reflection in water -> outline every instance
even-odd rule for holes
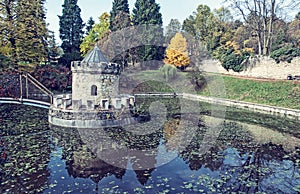
[[[129,136],[129,132],[122,131],[122,129],[117,128],[95,129],[74,129],[51,127],[52,129],[53,137],[57,138],[58,146],[63,147],[63,157],[66,161],[66,164],[69,174],[75,178],[77,177],[86,178],[90,177],[94,182],[98,183],[100,180],[109,175],[115,175],[116,178],[121,179],[124,175],[127,167],[134,169],[137,178],[142,185],[146,183],[155,166],[156,160],[155,158],[160,137],[152,133],[152,137],[156,137],[157,142],[155,144],[155,138],[148,138],[152,142],[141,142],[139,137]],[[156,149],[146,150],[144,146],[145,144],[148,149],[150,145]],[[133,146],[134,141],[136,145],[133,150]],[[140,151],[136,152],[135,153],[135,149]],[[127,166],[131,163],[131,167]],[[119,146],[121,145],[127,145],[125,146]]]
[[[180,117],[173,115],[169,117],[162,127],[151,133],[144,135],[136,135],[134,131],[121,128],[86,129],[74,129],[55,127],[48,129],[46,115],[40,114],[38,109],[15,106],[0,106],[0,114],[2,119],[0,123],[1,135],[0,139],[1,193],[16,193],[29,192],[60,193],[64,192],[83,193],[188,193],[227,193],[238,192],[253,193],[257,192],[274,193],[298,193],[300,189],[300,152],[298,135],[292,127],[296,121],[290,121],[291,125],[282,130],[273,130],[272,126],[268,120],[268,127],[233,121],[233,117],[218,125],[220,133],[217,139],[205,154],[201,151],[207,140],[205,135],[210,129],[211,123],[207,122],[207,116],[192,119],[193,128],[180,129]],[[159,165],[164,158],[174,158],[164,165]],[[12,119],[18,115],[23,114],[23,119],[19,119],[17,123]],[[183,142],[187,139],[191,139],[187,146]],[[291,128],[294,132],[288,133],[287,128]],[[267,135],[257,135],[262,133]]]

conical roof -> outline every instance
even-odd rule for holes
[[[99,63],[103,62],[108,63],[108,61],[104,56],[97,45],[95,45],[94,49],[89,52],[83,60],[82,62],[85,63]]]

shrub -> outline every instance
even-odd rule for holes
[[[9,58],[4,55],[0,53],[0,70],[4,68],[7,68],[8,67],[10,62]]]
[[[203,74],[200,72],[194,71],[196,72],[190,72],[188,75],[188,77],[195,90],[196,91],[200,91],[206,87],[207,86],[207,82]]]
[[[288,46],[285,46],[273,51],[270,56],[272,58],[277,62],[275,63],[280,63],[282,60],[282,62],[287,61],[285,62],[291,63],[292,59],[295,57],[300,56],[300,49],[298,48],[296,48],[290,45],[286,45]]]
[[[36,68],[33,74],[33,76],[49,89],[51,90],[60,91],[65,91],[70,89],[71,87],[72,81],[72,77],[70,69],[64,66],[41,65]]]
[[[163,76],[166,81],[170,81],[168,80],[173,79],[176,77],[177,73],[177,68],[173,65],[169,64],[165,64],[159,68],[160,72],[162,72]]]
[[[244,68],[244,62],[251,56],[252,50],[251,50],[248,48],[246,48],[242,50],[240,50],[236,42],[227,42],[226,44],[219,47],[214,51],[214,58],[219,60],[220,61],[222,66],[228,71],[230,69],[231,69],[236,72],[239,72],[243,70]]]

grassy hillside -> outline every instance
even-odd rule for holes
[[[221,78],[223,80],[226,92],[226,98],[231,99],[237,100],[257,103],[289,108],[300,109],[300,84],[299,82],[283,80],[281,81],[267,81],[238,78],[230,76],[218,75],[208,75],[208,85],[213,85],[215,81]],[[208,96],[210,95],[209,88],[207,87],[202,91],[198,93],[202,95]],[[219,97],[224,97],[223,95]]]

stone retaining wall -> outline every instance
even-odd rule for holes
[[[251,60],[247,65],[245,70],[241,72],[238,73],[231,70],[227,71],[223,68],[219,62],[215,60],[204,60],[200,66],[199,65],[200,70],[202,70],[206,72],[221,73],[225,74],[241,76],[245,76],[261,78],[280,79],[287,79],[287,75],[290,74],[294,76],[295,75],[300,75],[300,57],[294,58],[291,63],[283,62],[277,64],[274,60],[268,57],[263,57],[257,58],[258,57],[251,59]]]
[[[130,112],[126,112],[122,113],[121,111],[96,111],[82,110],[78,111],[70,110],[63,110],[52,107],[49,110],[48,119],[49,123],[56,126],[66,127],[85,128],[90,128],[111,127],[115,127],[127,125],[138,122],[131,116]]]
[[[210,97],[201,96],[199,95],[187,94],[183,93],[183,98],[191,100],[196,100],[214,104],[216,104],[233,107],[246,109],[251,110],[256,112],[260,112],[264,113],[273,114],[291,117],[292,118],[300,119],[300,110],[296,109],[292,109],[280,107],[271,106],[246,102],[233,100],[225,99]]]

